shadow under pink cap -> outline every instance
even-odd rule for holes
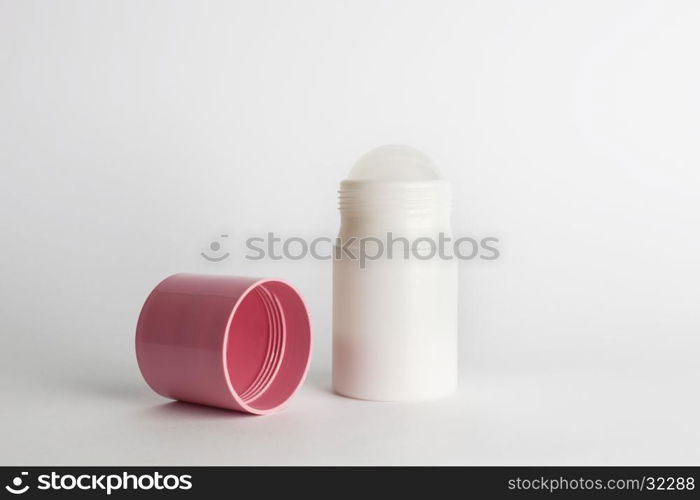
[[[176,274],[165,279],[152,291],[141,309],[136,332],[136,356],[142,375],[153,390],[165,397],[256,414],[266,414],[280,409],[300,387],[308,371],[311,349],[311,327],[307,309],[302,298],[292,286],[281,280],[212,275]]]

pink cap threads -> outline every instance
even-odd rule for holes
[[[257,414],[266,414],[280,409],[293,395],[301,385],[308,369],[311,349],[311,330],[308,312],[301,296],[288,284],[279,280],[210,275],[176,274],[159,283],[143,304],[136,331],[136,354],[140,370],[149,386],[158,393],[170,398]]]

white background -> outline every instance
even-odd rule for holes
[[[0,464],[700,464],[700,63],[700,4],[693,1],[190,1],[0,1]],[[461,387],[454,399],[418,404],[367,403],[343,398],[330,393],[331,262],[244,260],[244,238],[273,231],[282,236],[333,236],[338,226],[336,187],[359,155],[386,142],[412,145],[430,154],[454,184],[456,233],[500,238],[500,260],[465,262],[461,268]],[[295,284],[309,301],[315,332],[313,365],[306,385],[283,413],[259,418],[164,400],[146,388],[134,359],[133,334],[141,304],[154,284],[175,271],[282,277]],[[231,256],[217,265],[199,256],[224,232]]]

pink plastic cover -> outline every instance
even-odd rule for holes
[[[176,274],[159,283],[143,305],[136,329],[136,353],[139,367],[149,387],[165,397],[256,414],[266,414],[280,409],[300,387],[308,371],[311,349],[311,328],[308,312],[303,300],[294,288],[281,280],[211,275]]]

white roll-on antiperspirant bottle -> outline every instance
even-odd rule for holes
[[[360,399],[383,401],[415,401],[444,397],[454,392],[457,385],[457,307],[458,293],[457,260],[444,248],[445,240],[451,237],[451,192],[449,182],[442,178],[430,159],[421,152],[405,146],[389,145],[372,150],[361,158],[340,185],[339,202],[341,225],[335,249],[333,275],[333,386],[336,393]]]

